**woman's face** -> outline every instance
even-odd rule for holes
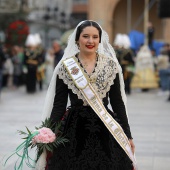
[[[95,53],[97,50],[99,43],[100,38],[99,35],[99,31],[97,30],[98,29],[92,26],[88,26],[86,27],[85,27],[81,33],[79,38],[78,43],[80,51],[81,52],[90,54],[88,53]]]

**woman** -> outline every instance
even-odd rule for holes
[[[115,118],[121,125],[129,140],[131,148],[134,154],[134,146],[126,114],[124,86],[122,76],[121,69],[115,56],[114,51],[108,41],[108,36],[96,22],[87,20],[80,23],[71,35],[69,39],[68,44],[62,59],[55,69],[48,91],[44,110],[43,121],[46,117],[50,117],[53,122],[56,123],[62,119],[64,123],[62,131],[70,141],[63,146],[61,145],[55,149],[52,155],[48,160],[46,168],[48,170],[87,170],[85,169],[94,170],[132,170],[132,162],[125,152],[120,146],[106,127],[106,123],[104,119],[100,118],[97,114],[101,111],[99,106],[105,106],[103,107],[111,116],[111,118]],[[84,90],[88,85],[90,90],[91,88],[95,95],[89,100],[87,99],[88,95]],[[86,84],[86,79],[90,84],[85,85],[82,89],[75,85],[74,82],[78,83],[82,81]],[[81,70],[85,79],[78,81],[72,77],[79,75]],[[70,60],[74,61],[75,66],[69,70],[69,67],[66,62]],[[65,114],[68,96],[70,100],[71,105]],[[110,98],[110,103],[114,112],[108,109],[108,98]],[[93,110],[98,107],[98,112]],[[42,163],[40,158],[38,164]],[[98,106],[96,102],[100,101]],[[97,98],[98,101],[93,102]],[[109,54],[112,57],[108,57]],[[63,60],[67,58],[68,60]]]
[[[158,88],[158,83],[155,74],[154,67],[154,63],[152,55],[148,46],[144,45],[143,45],[139,51],[136,58],[135,69],[135,73],[132,80],[131,87],[134,88],[141,88],[143,92],[144,91],[148,91],[148,89],[151,89]]]

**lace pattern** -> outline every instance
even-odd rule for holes
[[[111,57],[107,57],[103,55],[99,55],[98,58],[96,66],[94,70],[94,72],[89,75],[84,71],[84,72],[89,79],[90,82],[93,87],[98,94],[101,99],[105,98],[107,93],[110,89],[110,86],[114,84],[114,80],[116,77],[117,72],[118,74],[118,69],[116,65],[116,64]],[[74,84],[74,83],[67,72],[63,64],[61,64],[61,66],[59,69],[59,78],[63,80],[65,84],[67,84],[69,89],[71,89],[73,93],[77,95],[79,99],[82,99],[84,103],[83,105],[85,106],[88,105],[88,104],[84,97],[79,90]]]

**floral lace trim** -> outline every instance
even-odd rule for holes
[[[93,72],[89,75],[85,72],[86,76],[88,77],[90,82],[94,89],[98,94],[101,99],[105,98],[107,93],[110,89],[111,85],[115,84],[114,83],[114,79],[116,78],[116,74],[118,73],[118,69],[116,65],[116,64],[111,57],[107,57],[103,55],[99,55],[98,58],[96,66]],[[74,94],[77,94],[78,98],[83,100],[84,104],[84,105],[88,105],[88,104],[84,97],[79,90],[74,84],[74,83],[67,72],[63,64],[61,64],[61,66],[59,69],[59,78],[63,80],[65,84],[67,84],[69,89],[71,89]]]

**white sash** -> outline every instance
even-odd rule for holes
[[[79,89],[89,104],[99,117],[116,140],[129,157],[132,160],[135,170],[137,170],[136,161],[131,149],[131,147],[129,141],[120,125],[114,120],[112,116],[108,113],[103,104],[97,93],[95,91],[92,86],[88,81],[79,65],[75,59],[74,56],[63,61],[63,63],[70,76],[74,82],[77,88],[79,88]]]

